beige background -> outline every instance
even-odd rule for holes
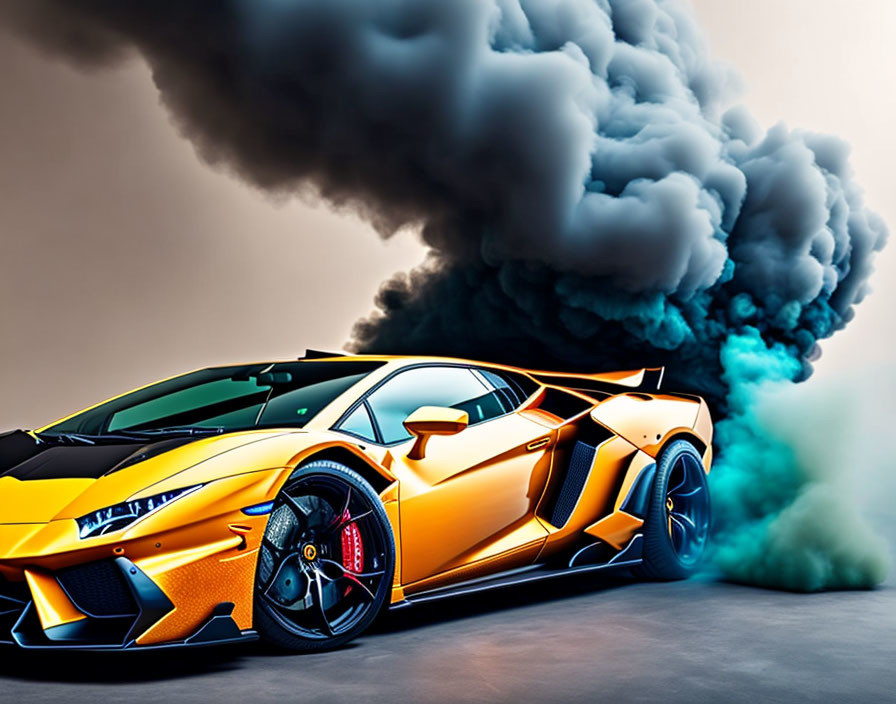
[[[223,174],[206,169],[168,123],[145,68],[138,63],[87,76],[38,55],[15,39],[0,35],[0,428],[32,427],[127,388],[209,363],[296,356],[306,347],[340,348],[356,318],[369,312],[379,281],[420,261],[425,253],[409,232],[384,243],[358,219],[297,201],[274,203]],[[896,161],[896,50],[896,3],[891,0],[750,0],[700,0],[694,3],[716,56],[736,66],[746,85],[744,99],[764,126],[781,119],[794,126],[837,133],[854,145],[854,164],[870,204],[896,227],[896,208],[889,170]],[[831,379],[853,365],[888,366],[896,333],[890,307],[896,298],[896,247],[880,256],[874,294],[862,307],[850,329],[826,343],[817,376]]]

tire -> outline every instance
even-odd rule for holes
[[[391,592],[395,562],[395,546],[391,526],[380,498],[368,482],[348,467],[332,461],[317,460],[296,469],[286,482],[275,500],[259,551],[254,594],[254,624],[262,640],[277,647],[296,652],[329,650],[341,646],[367,629],[384,606]]]
[[[685,440],[676,440],[666,447],[658,459],[656,475],[650,498],[644,530],[643,562],[632,571],[639,577],[656,580],[683,580],[695,573],[699,567],[707,542],[711,515],[708,485],[700,454],[692,444]]]

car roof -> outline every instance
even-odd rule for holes
[[[208,368],[217,368],[233,366],[250,366],[268,364],[290,364],[298,362],[371,362],[388,363],[394,366],[405,366],[424,363],[437,364],[441,363],[488,367],[526,373],[531,373],[526,369],[497,363],[467,359],[441,356],[403,355],[347,354],[334,354],[328,357],[316,352],[314,355],[292,359],[266,360],[259,360],[248,362],[239,362],[232,364],[218,364],[212,365]]]

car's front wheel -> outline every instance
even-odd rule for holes
[[[279,493],[270,516],[259,553],[256,581],[254,616],[256,629],[264,640],[280,647],[298,651],[322,650],[336,647],[357,636],[369,626],[385,603],[391,590],[395,560],[394,537],[381,500],[369,483],[349,468],[334,462],[321,460],[311,462],[295,471]]]
[[[700,455],[691,443],[685,440],[676,440],[665,448],[658,459],[656,475],[644,528],[643,563],[634,570],[637,575],[651,579],[665,580],[684,579],[695,572],[703,556],[708,538],[710,522],[710,503],[708,486]]]

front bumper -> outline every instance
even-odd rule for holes
[[[81,540],[74,517],[58,517],[46,523],[0,523],[0,642],[30,648],[144,649],[253,639],[253,604],[258,550],[269,516],[249,516],[240,507],[257,505],[275,496],[288,468],[275,468],[208,480],[201,490],[186,495],[124,530]],[[18,498],[31,501],[46,491],[66,489],[61,485],[49,484],[39,492],[26,485],[33,495]],[[22,487],[14,485],[11,490],[21,493]]]
[[[53,573],[25,570],[23,582],[16,582],[0,577],[0,644],[13,645],[28,649],[137,650],[221,644],[253,640],[257,638],[254,631],[240,629],[233,617],[234,603],[221,601],[212,607],[208,616],[189,634],[179,639],[149,644],[138,644],[139,637],[175,610],[175,606],[162,590],[143,571],[127,558],[119,557],[83,564]]]

